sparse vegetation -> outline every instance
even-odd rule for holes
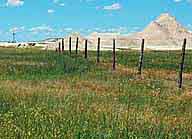
[[[182,138],[184,139],[192,137],[192,51],[187,51],[184,79],[184,87],[182,91],[177,88],[177,73],[180,60],[180,52],[161,52],[147,51],[145,54],[145,62],[144,72],[141,76],[137,75],[137,66],[139,55],[138,51],[131,50],[122,52],[117,52],[117,61],[118,65],[116,71],[112,71],[111,58],[111,52],[101,52],[101,64],[96,64],[96,56],[95,52],[88,52],[88,61],[84,59],[82,52],[77,56],[74,54],[70,57],[67,52],[59,54],[51,51],[43,51],[36,49],[12,49],[0,48],[0,138],[82,138],[86,139],[93,138],[115,138],[150,138],[154,139],[167,138]]]

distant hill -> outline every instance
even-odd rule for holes
[[[190,47],[192,43],[192,33],[189,31],[178,22],[177,22],[176,18],[167,13],[163,13],[154,21],[151,22],[143,31],[139,32],[137,32],[131,35],[123,36],[117,33],[99,33],[95,32],[89,35],[89,38],[92,43],[95,44],[97,43],[97,37],[101,37],[103,45],[110,45],[112,44],[112,40],[113,38],[117,39],[118,46],[125,47],[133,45],[140,45],[141,41],[141,39],[145,39],[147,45],[156,46],[177,46],[177,45],[181,46],[182,43],[184,38],[187,38],[188,40],[188,45],[190,42]]]
[[[179,23],[177,22],[176,18],[172,16],[167,13],[163,13],[165,14],[161,14],[156,20],[151,22],[142,32],[136,33],[130,37],[132,38],[139,39],[143,38],[146,39],[148,44],[153,45],[179,45],[184,38],[186,38],[191,41],[192,39],[192,33],[185,28]]]
[[[96,50],[97,46],[98,37],[102,38],[101,39],[101,45],[102,49],[112,49],[112,40],[115,39],[117,40],[116,43],[117,48],[122,49],[132,48],[137,49],[140,47],[141,41],[143,39],[145,39],[146,48],[153,49],[161,50],[162,49],[166,50],[168,49],[170,50],[181,49],[181,48],[184,38],[187,38],[187,48],[188,48],[192,49],[192,32],[188,30],[179,23],[176,19],[176,18],[167,13],[163,13],[155,20],[150,23],[143,31],[134,33],[130,35],[122,35],[119,33],[106,33],[94,32],[89,35],[85,37],[83,36],[78,32],[74,32],[65,37],[64,36],[66,49],[68,49],[69,43],[69,37],[73,38],[72,39],[72,49],[75,49],[77,36],[79,39],[79,45],[80,49],[84,49],[85,41],[87,39],[88,39],[88,43],[89,49]],[[58,45],[58,41],[61,41],[62,38],[50,38],[46,40],[43,41],[48,43],[50,42],[57,43],[52,47],[57,47]]]
[[[85,41],[87,38],[83,36],[78,32],[74,32],[70,34],[69,35],[64,37],[65,41],[65,45],[68,49],[69,43],[69,39],[71,36],[72,49],[75,49],[76,45],[77,38],[79,38],[79,49],[84,49]],[[90,44],[92,42],[89,41],[88,43]]]

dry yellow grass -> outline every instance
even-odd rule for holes
[[[14,96],[25,97],[29,97],[37,93],[46,94],[57,96],[62,96],[66,94],[70,89],[69,85],[68,85],[67,81],[63,80],[53,80],[41,81],[37,81],[23,80],[7,80],[3,81],[0,81],[0,87],[5,90],[7,91],[5,92],[9,92]]]
[[[6,137],[31,138],[155,138],[187,138],[191,137],[192,129],[192,121],[191,72],[189,67],[184,75],[184,86],[182,90],[177,88],[177,80],[178,74],[174,69],[178,61],[169,65],[175,55],[169,58],[167,63],[159,68],[155,64],[161,64],[167,60],[156,59],[157,63],[154,63],[156,57],[158,53],[146,52],[152,57],[148,57],[148,62],[154,62],[149,68],[144,69],[141,76],[137,74],[137,69],[136,65],[137,59],[135,52],[126,54],[117,56],[119,57],[116,71],[112,71],[112,64],[106,59],[105,63],[95,64],[95,53],[89,53],[90,59],[86,60],[81,57],[82,52],[77,56],[70,56],[65,53],[60,55],[53,52],[43,52],[22,50],[18,53],[14,50],[11,52],[7,50],[4,54],[0,55],[6,61],[0,60],[0,66],[7,75],[0,74],[0,106],[0,138]],[[168,59],[167,55],[160,52],[159,56]],[[30,52],[29,57],[24,51]],[[46,62],[51,64],[49,66],[45,65]],[[101,56],[105,55],[103,51]]]

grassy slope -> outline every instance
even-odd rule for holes
[[[192,51],[187,52],[186,63],[184,88],[182,91],[177,89],[177,70],[180,56],[179,52],[145,52],[145,70],[141,78],[136,74],[138,55],[137,51],[119,52],[117,55],[118,67],[116,71],[111,71],[111,52],[102,52],[102,61],[100,65],[95,64],[95,52],[89,52],[89,61],[85,61],[81,53],[77,56],[73,55],[72,58],[67,54],[57,54],[53,52],[45,52],[37,50],[11,49],[0,49],[0,138],[9,138],[13,137],[20,138],[82,138],[151,138],[191,138],[192,134],[192,98],[189,94],[191,90],[192,83],[191,79],[192,65]]]

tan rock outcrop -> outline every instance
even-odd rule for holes
[[[192,47],[192,33],[189,31],[179,23],[177,22],[176,18],[167,13],[162,13],[156,20],[151,22],[142,32],[138,32],[131,35],[125,36],[123,36],[117,33],[99,33],[95,32],[91,34],[90,33],[89,39],[92,43],[92,44],[96,45],[97,43],[97,38],[101,36],[102,44],[103,45],[112,45],[112,40],[113,38],[117,39],[117,46],[120,47],[128,47],[132,45],[136,45],[140,47],[141,39],[145,39],[146,45],[151,46],[181,46],[184,38],[187,38],[188,46],[188,47]]]
[[[192,33],[185,28],[179,23],[177,22],[176,18],[172,16],[167,13],[163,13],[165,14],[161,14],[156,20],[152,22],[141,32],[137,33],[130,37],[138,39],[141,38],[147,39],[146,40],[148,45],[181,45],[182,42],[184,38],[187,38],[189,43],[190,42],[192,41]]]

